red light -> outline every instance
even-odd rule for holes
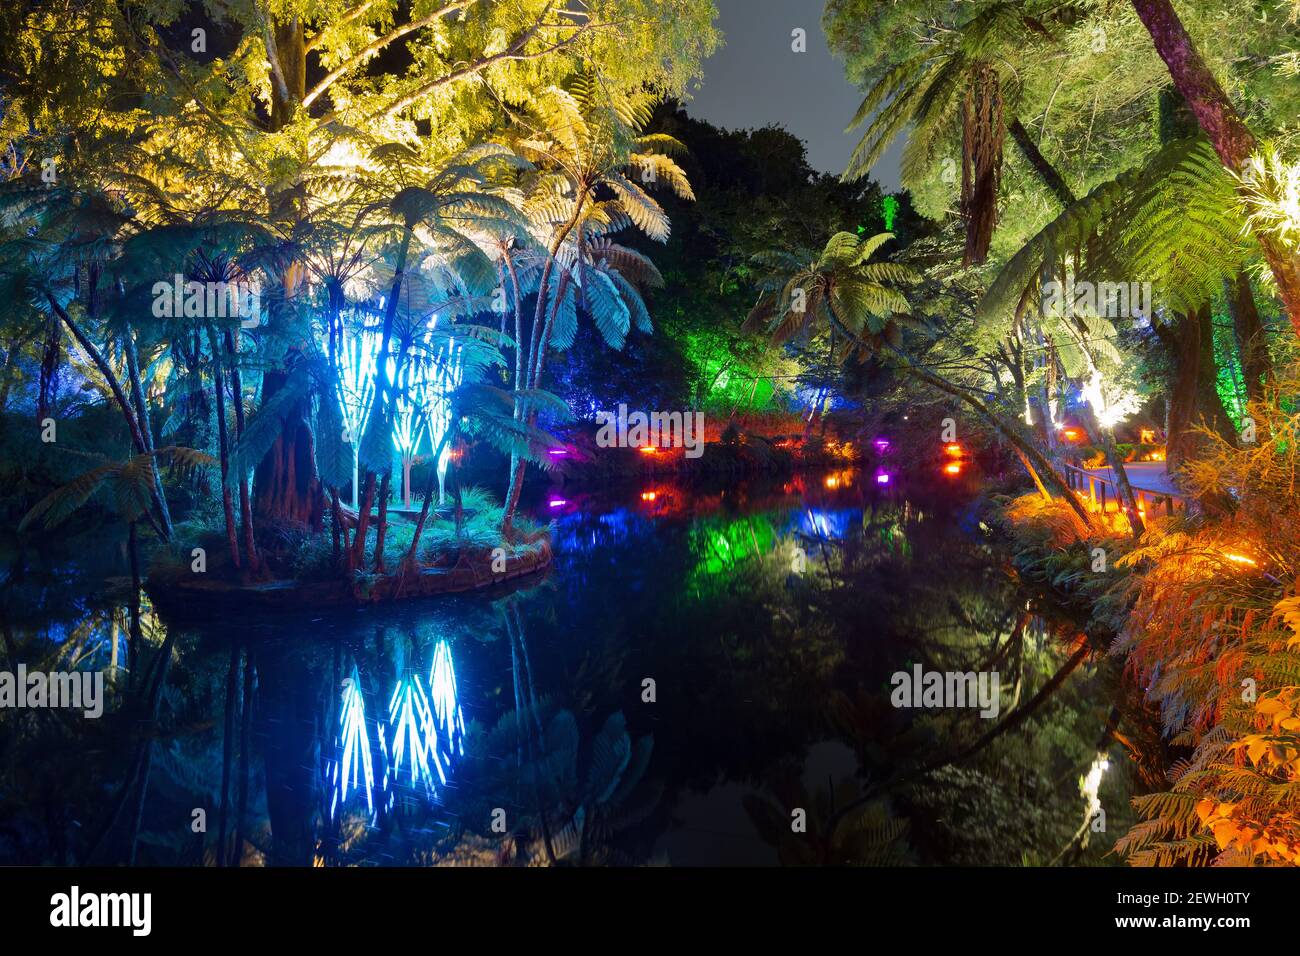
[[[1066,428],[1063,432],[1064,437],[1070,442],[1076,441],[1079,437],[1079,432],[1073,428]]]
[[[657,494],[655,491],[649,491],[641,493],[641,500],[649,502],[656,500]]]
[[[945,450],[949,456],[958,457],[962,455],[963,453],[962,447],[956,443],[951,443],[945,446]]]
[[[946,465],[944,468],[945,473],[951,475],[957,475],[961,473],[962,467],[960,463],[956,462],[953,462]]]

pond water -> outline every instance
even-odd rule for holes
[[[76,562],[12,554],[3,586],[8,668],[106,673],[104,716],[46,709],[0,709],[0,862],[214,865],[222,855],[248,864],[635,863],[682,865],[807,863],[934,864],[1114,863],[1105,853],[1127,826],[1130,772],[1116,753],[1105,766],[1097,748],[1119,688],[1113,665],[1093,654],[1040,703],[1037,693],[1075,652],[1074,625],[1018,583],[965,486],[845,471],[706,490],[651,484],[595,494],[555,489],[536,501],[536,512],[555,521],[556,563],[547,575],[512,591],[350,609],[193,622],[166,621],[146,608],[134,651],[126,622],[125,565],[115,545],[78,548]],[[975,706],[895,707],[895,677],[930,672],[998,672],[994,715]],[[1029,718],[1003,733],[988,733],[1017,707],[1033,705]],[[1097,804],[1105,811],[1103,833],[1085,824]]]

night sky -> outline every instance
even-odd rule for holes
[[[862,128],[847,136],[843,131],[863,97],[844,77],[842,62],[829,52],[821,25],[823,0],[715,0],[719,13],[717,25],[723,34],[723,47],[704,64],[704,78],[686,109],[693,115],[728,128],[746,128],[780,124],[806,142],[811,166],[838,175],[844,168]],[[897,190],[900,137],[872,173],[887,191]],[[791,31],[798,26],[807,31],[807,52],[793,53]]]

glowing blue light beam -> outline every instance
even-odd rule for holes
[[[465,726],[459,701],[456,675],[449,645],[445,639],[436,645],[429,680],[435,718],[441,732],[440,741],[446,744],[446,753],[449,764],[452,757],[464,755]]]
[[[390,744],[387,749],[391,754],[394,783],[402,781],[404,765],[409,773],[409,782],[412,788],[422,788],[429,797],[436,793],[435,771],[440,782],[445,784],[446,776],[439,754],[438,730],[421,681],[417,675],[397,682],[389,706],[389,724]]]
[[[353,446],[354,458],[352,508],[359,508],[359,449],[361,436],[367,423],[373,399],[380,341],[380,335],[361,326],[346,337],[336,355],[338,383],[338,399],[346,438]]]
[[[364,792],[368,811],[374,815],[374,774],[364,702],[357,671],[354,667],[351,677],[344,680],[337,743],[339,757],[333,763],[330,779],[332,794],[330,810],[332,820],[339,809],[346,804],[350,792]]]

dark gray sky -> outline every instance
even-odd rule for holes
[[[821,24],[823,0],[715,0],[720,14],[716,24],[723,34],[723,47],[704,63],[704,78],[694,92],[694,99],[686,105],[688,112],[722,127],[751,128],[779,124],[806,142],[811,166],[837,175],[843,171],[861,128],[850,135],[843,133],[863,95],[845,79],[842,62],[829,52]],[[888,191],[898,190],[899,139],[873,170],[873,177]],[[808,49],[802,53],[792,52],[792,29],[805,29]]]

